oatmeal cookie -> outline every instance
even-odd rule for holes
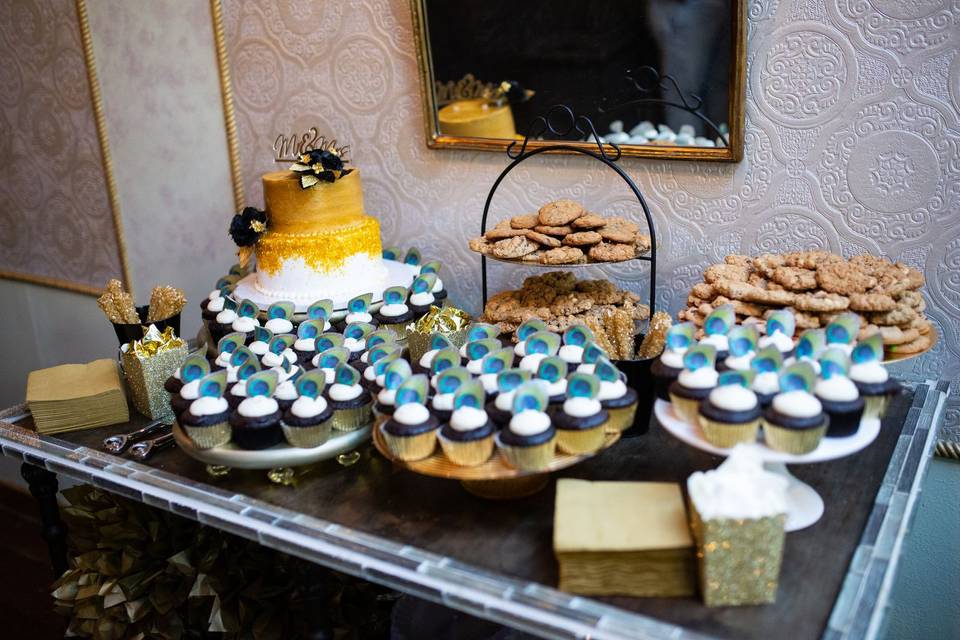
[[[528,229],[525,233],[525,237],[529,240],[536,242],[549,248],[553,248],[561,246],[561,241],[557,238],[536,232]]]
[[[547,204],[540,208],[538,213],[540,224],[545,225],[553,226],[566,225],[580,217],[586,213],[582,206],[578,203],[572,200],[562,199]]]
[[[931,331],[932,327],[932,323],[925,317],[919,317],[911,323],[910,327],[918,330],[921,335],[928,335]]]
[[[817,288],[817,280],[815,271],[797,267],[783,266],[775,269],[772,276],[773,281],[792,291],[805,291]]]
[[[813,270],[824,264],[833,263],[845,263],[842,257],[825,250],[811,250],[788,253],[783,258],[785,266],[788,266]]]
[[[765,277],[770,279],[777,267],[784,266],[784,256],[777,254],[764,254],[753,259],[753,268]]]
[[[919,311],[924,311],[926,307],[926,304],[922,294],[915,290],[906,290],[897,296],[896,297],[897,301],[906,304]]]
[[[708,283],[703,282],[693,285],[691,292],[692,295],[708,301],[712,300],[717,296],[713,286]]]
[[[606,242],[602,242],[593,246],[589,250],[589,257],[594,260],[604,262],[617,262],[627,260],[635,257],[636,253],[635,247],[631,244],[626,244]]]
[[[875,286],[878,282],[875,278],[844,262],[826,261],[819,264],[816,268],[816,280],[820,287],[825,291],[842,295],[848,295],[854,293],[863,293]]]
[[[572,233],[564,237],[562,243],[567,246],[585,246],[594,245],[601,242],[602,238],[600,234],[594,231],[582,231]]]
[[[869,254],[862,254],[851,257],[848,262],[852,266],[867,274],[879,278],[880,275],[889,269],[892,265],[889,261],[881,257]]]
[[[540,224],[538,214],[534,213],[532,214],[527,214],[515,216],[510,219],[510,226],[515,229],[532,229]]]
[[[818,291],[814,293],[809,293],[797,294],[793,306],[797,309],[801,311],[816,313],[833,312],[843,311],[849,307],[849,299],[840,295],[823,291]]]
[[[535,263],[539,263],[540,259],[544,252],[544,250],[538,250],[520,257],[523,262]]]
[[[749,268],[735,265],[721,263],[712,265],[706,268],[704,272],[704,281],[713,285],[722,280],[746,283],[750,273]]]
[[[503,259],[516,259],[538,250],[538,246],[534,243],[529,241],[526,237],[521,235],[521,236],[507,238],[494,243],[492,250],[492,254],[497,257]]]
[[[920,336],[919,332],[915,329],[907,329],[905,330],[895,326],[880,326],[879,330],[885,346],[905,344],[917,340]]]
[[[532,229],[535,231],[543,234],[562,238],[574,231],[573,227],[568,225],[557,226],[543,225],[538,225]]]
[[[724,257],[724,262],[731,265],[747,267],[753,267],[753,258],[740,254],[729,254]]]
[[[602,216],[592,213],[587,213],[572,221],[572,226],[578,229],[596,229],[604,226],[607,224],[607,220]]]
[[[521,237],[525,235],[526,231],[523,229],[516,229],[508,227],[496,227],[487,231],[483,236],[489,241],[496,241],[516,237]]]
[[[736,315],[746,316],[763,317],[769,308],[767,306],[746,301],[729,299],[724,296],[717,296],[711,303],[712,310],[725,304],[732,304]]]
[[[769,305],[775,305],[788,306],[794,303],[797,294],[785,291],[773,291],[760,289],[745,282],[729,280],[721,280],[713,283],[716,291],[720,294],[728,298]]]
[[[483,254],[490,254],[492,250],[492,244],[483,237],[479,237],[471,238],[468,242],[468,247],[473,251]]]
[[[638,231],[634,237],[634,246],[637,254],[640,255],[648,253],[652,246],[652,242],[650,236],[642,233]]]
[[[931,346],[932,342],[931,338],[927,335],[921,334],[915,340],[902,344],[890,345],[886,348],[892,353],[896,355],[912,354],[919,353],[926,350]]]
[[[899,326],[908,325],[914,321],[919,315],[915,309],[907,304],[898,302],[892,310],[880,313],[871,313],[868,317],[872,323],[883,326]]]
[[[571,264],[579,262],[584,259],[583,251],[575,247],[563,246],[547,250],[540,259],[541,264]]]
[[[896,303],[892,297],[883,293],[856,293],[848,295],[850,303],[849,309],[860,312],[884,312],[893,310],[896,306]]]

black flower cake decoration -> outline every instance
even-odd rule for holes
[[[349,174],[353,170],[345,168],[346,162],[342,156],[342,152],[336,148],[334,144],[329,144],[325,148],[313,149],[306,151],[299,156],[299,160],[290,166],[290,170],[299,174],[301,187],[305,189],[310,188],[322,182],[331,183]]]
[[[229,227],[229,234],[239,248],[239,267],[244,268],[249,261],[253,247],[267,229],[267,212],[251,207],[247,207],[234,216]]]

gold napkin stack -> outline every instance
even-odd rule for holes
[[[129,413],[125,396],[115,361],[108,359],[103,359],[84,364],[68,364],[31,372],[28,378],[26,398],[37,432],[45,434],[51,434],[110,425],[128,421]]]
[[[696,566],[694,552],[684,501],[679,485],[672,483],[638,482],[592,482],[562,478],[557,484],[554,531],[554,548],[559,564],[559,588],[564,591],[587,595],[619,595],[641,597],[689,596],[696,592]]]

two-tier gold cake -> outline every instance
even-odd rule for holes
[[[299,175],[291,170],[265,174],[262,179],[266,211],[268,219],[267,228],[255,244],[256,266],[255,289],[270,298],[291,300],[300,303],[308,303],[320,297],[346,299],[363,292],[381,292],[387,284],[387,270],[383,262],[379,222],[365,213],[359,169],[354,169],[332,182],[321,182],[309,188],[302,188]]]

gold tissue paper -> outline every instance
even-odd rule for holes
[[[175,335],[172,328],[168,327],[161,333],[154,325],[150,325],[143,338],[121,346],[123,368],[127,385],[135,407],[142,414],[152,419],[173,422],[174,416],[169,401],[169,395],[164,388],[164,383],[182,363],[188,354],[186,343]]]
[[[466,312],[454,307],[445,307],[431,306],[430,311],[416,322],[414,328],[407,334],[407,342],[410,353],[410,362],[417,362],[429,348],[431,333],[441,333],[451,341],[455,347],[459,348],[465,344],[471,317]]]

